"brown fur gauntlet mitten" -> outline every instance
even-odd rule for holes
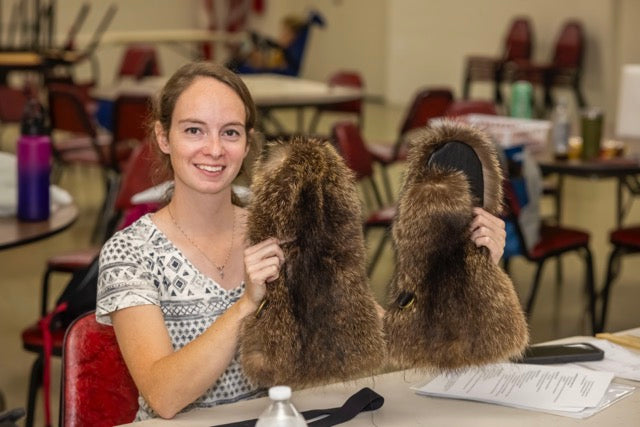
[[[384,319],[390,360],[401,367],[451,369],[494,362],[520,355],[528,341],[528,330],[524,314],[510,278],[490,258],[488,249],[476,247],[469,236],[474,206],[480,206],[493,215],[500,214],[502,203],[502,174],[495,148],[485,135],[465,126],[449,122],[433,129],[420,129],[409,134],[410,149],[406,179],[399,199],[397,219],[393,227],[393,238],[396,251],[397,263],[390,291],[390,305]]]
[[[377,314],[373,297],[369,288],[365,271],[365,255],[359,199],[352,174],[336,151],[328,142],[311,139],[295,138],[289,142],[271,143],[259,158],[254,171],[248,221],[248,235],[251,245],[273,236],[281,240],[285,258],[279,278],[268,284],[264,307],[243,322],[240,339],[240,359],[246,374],[257,386],[283,384],[298,387],[343,380],[373,373],[382,365],[386,355],[381,320]]]

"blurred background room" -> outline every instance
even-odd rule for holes
[[[633,0],[264,0],[172,0],[50,1],[5,0],[0,2],[0,87],[12,90],[0,94],[0,155],[15,154],[25,93],[35,94],[53,112],[53,94],[74,88],[91,122],[82,130],[65,127],[59,115],[52,124],[55,167],[51,181],[70,196],[78,216],[69,227],[43,239],[0,249],[0,341],[0,387],[6,408],[26,407],[32,367],[43,347],[26,343],[22,332],[40,318],[44,305],[49,311],[69,279],[71,267],[52,272],[45,302],[41,294],[43,277],[53,257],[93,247],[79,262],[86,262],[122,216],[114,217],[127,171],[126,161],[144,139],[144,103],[159,83],[186,62],[197,58],[226,63],[248,40],[278,40],[283,16],[292,15],[310,19],[302,44],[298,46],[296,66],[281,73],[300,80],[353,86],[361,93],[349,106],[307,103],[261,108],[266,136],[300,133],[331,137],[337,121],[355,122],[372,159],[385,158],[386,164],[374,164],[374,176],[382,196],[379,204],[363,186],[362,197],[365,212],[373,212],[396,200],[405,164],[394,149],[419,91],[446,93],[446,108],[466,98],[489,103],[495,117],[514,118],[515,82],[527,82],[529,112],[519,118],[539,121],[547,132],[531,158],[550,152],[536,213],[556,226],[582,230],[588,235],[596,294],[604,288],[611,251],[610,231],[640,223],[640,150],[640,95],[637,69],[626,66],[640,63],[637,23],[640,18],[640,2]],[[585,285],[584,260],[568,252],[559,263],[554,258],[545,264],[529,320],[532,342],[593,333]],[[604,175],[594,172],[557,174],[550,135],[557,103],[565,99],[571,137],[581,138],[585,108],[598,108],[602,121],[600,158],[620,156],[632,166],[629,173]],[[640,258],[621,256],[608,303],[606,324],[595,325],[614,332],[640,325]],[[367,246],[371,262],[370,283],[377,300],[385,305],[387,287],[394,270],[393,247],[387,243],[375,255],[389,224],[367,230]],[[526,258],[521,247],[509,258],[508,269],[523,305],[527,304],[538,261]],[[51,417],[57,425],[61,370],[56,351],[51,359]],[[127,85],[129,94],[146,96],[139,104],[131,98],[124,115],[116,119],[117,102],[107,96],[116,85]],[[89,141],[84,156],[73,156],[62,147],[79,132]],[[33,67],[15,65],[13,53],[34,51],[44,63]],[[120,145],[99,155],[94,151],[108,132]],[[37,392],[34,424],[43,424],[42,394]],[[41,8],[40,29],[28,26],[36,3]],[[524,36],[525,54],[517,59],[512,49]],[[577,24],[580,33],[561,38],[568,23]],[[524,33],[510,33],[517,19],[527,23]],[[573,63],[561,63],[568,48],[575,56]],[[3,204],[15,193],[0,187]],[[616,153],[609,156],[605,150],[610,144]],[[116,138],[116,129],[128,134]],[[146,80],[151,86],[137,90]],[[602,300],[597,305],[599,323]],[[270,70],[252,70],[256,75]]]

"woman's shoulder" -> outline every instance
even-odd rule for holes
[[[101,257],[131,257],[140,256],[149,251],[154,247],[166,244],[167,240],[157,227],[151,218],[151,214],[146,214],[127,227],[115,233],[103,246],[101,253]]]

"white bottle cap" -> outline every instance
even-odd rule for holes
[[[274,386],[269,389],[268,395],[270,399],[276,401],[288,400],[291,396],[291,388],[288,386]]]

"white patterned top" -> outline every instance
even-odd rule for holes
[[[138,305],[153,304],[161,308],[174,350],[178,350],[201,334],[244,293],[244,283],[231,290],[226,290],[213,280],[199,272],[158,228],[147,214],[108,240],[103,247],[100,256],[100,268],[98,282],[96,313],[97,322],[111,324],[109,314],[117,310]],[[245,376],[236,356],[218,380],[200,397],[182,411],[200,407],[209,407],[263,395],[264,391],[254,387]],[[136,420],[158,417],[141,395]]]

